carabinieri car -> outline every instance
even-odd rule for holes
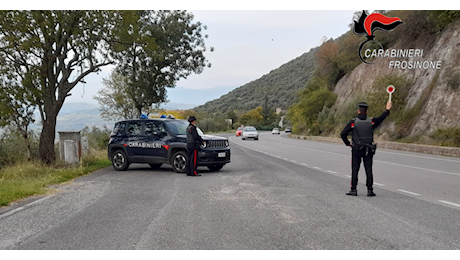
[[[175,172],[182,173],[186,173],[187,161],[186,134],[186,129],[189,124],[187,120],[179,120],[167,118],[156,118],[154,119],[137,119],[120,121],[116,123],[110,136],[108,147],[108,157],[112,164],[115,170],[122,171],[126,170],[131,163],[147,163],[154,169],[158,168],[163,164],[171,164]],[[198,149],[197,166],[206,166],[212,171],[218,171],[226,164],[230,162],[230,149],[228,139],[223,137],[204,135],[202,131],[197,128],[198,132],[206,143]]]

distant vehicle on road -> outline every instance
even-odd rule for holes
[[[241,135],[244,128],[242,127],[238,127],[236,131],[236,137],[242,136]]]
[[[273,128],[272,130],[272,134],[278,134],[279,136],[280,132],[279,128]]]
[[[292,128],[291,127],[287,127],[285,130],[285,133],[292,133]]]
[[[244,140],[248,138],[253,138],[254,140],[258,140],[259,138],[259,133],[255,127],[249,126],[247,127],[245,127],[242,132],[242,140]]]

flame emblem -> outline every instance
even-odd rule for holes
[[[368,16],[364,10],[363,11],[358,21],[354,21],[354,26],[353,33],[356,35],[366,35],[367,40],[360,45],[359,50],[359,56],[361,60],[365,63],[369,64],[373,64],[373,63],[365,61],[361,55],[361,51],[364,44],[370,41],[373,41],[377,43],[383,48],[379,42],[375,40],[374,32],[377,30],[390,31],[394,29],[398,26],[403,23],[401,19],[397,17],[388,17],[382,14],[378,13],[374,13],[369,15]]]

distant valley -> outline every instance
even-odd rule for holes
[[[57,121],[56,131],[79,130],[83,129],[86,126],[90,127],[95,126],[100,128],[106,125],[110,130],[116,121],[109,121],[102,119],[99,109],[99,104],[92,102],[81,102],[75,103],[69,102],[64,104],[58,116]],[[160,107],[166,110],[183,110],[192,109],[207,102],[218,98],[226,94],[235,88],[230,86],[222,86],[206,89],[190,89],[182,87],[177,87],[168,89],[168,99],[174,101],[163,104]],[[40,130],[40,126],[37,124],[32,125],[32,129]],[[37,112],[35,119],[39,121],[40,117]]]

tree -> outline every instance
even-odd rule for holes
[[[100,105],[101,117],[105,119],[114,120],[128,119],[136,117],[137,111],[133,101],[127,93],[128,86],[124,77],[113,70],[109,78],[104,78],[103,81],[104,88],[103,88],[97,92],[97,96],[94,97]]]
[[[204,57],[204,40],[201,34],[202,27],[201,23],[192,24],[193,15],[180,11],[60,11],[0,11],[0,72],[4,78],[21,84],[27,94],[24,99],[39,108],[42,126],[39,147],[39,157],[46,165],[55,162],[54,140],[55,136],[56,118],[66,98],[70,95],[70,91],[89,74],[97,72],[104,66],[118,62],[118,69],[126,77],[131,88],[127,93],[136,103],[138,111],[148,104],[163,102],[166,96],[164,87],[171,86],[180,78],[184,78],[193,72],[200,73],[206,63]]]
[[[266,94],[265,93],[264,98],[265,102],[262,108],[262,112],[261,113],[263,118],[262,123],[263,126],[270,126],[273,122],[276,117],[275,110],[268,105],[268,95]]]
[[[55,161],[55,154],[54,147],[56,118],[66,98],[72,89],[89,74],[99,71],[101,67],[113,63],[109,58],[107,45],[113,23],[110,22],[114,16],[115,12],[107,11],[0,11],[0,70],[7,79],[22,82],[22,86],[30,93],[26,101],[38,106],[40,114],[42,126],[39,147],[39,157],[45,163],[50,164]]]
[[[240,117],[240,122],[244,125],[246,125],[259,126],[263,124],[262,106],[261,108],[260,106],[253,109],[244,114]]]
[[[116,71],[127,78],[127,93],[137,110],[137,115],[141,114],[142,110],[156,104],[166,102],[166,87],[174,87],[178,79],[185,78],[192,73],[201,73],[205,66],[210,66],[204,56],[206,49],[204,41],[207,35],[202,36],[202,31],[207,28],[199,22],[193,23],[193,15],[184,11],[122,11],[122,19],[116,21],[115,31],[118,36],[113,47],[115,59],[119,62]]]
[[[328,78],[330,83],[336,83],[339,77],[340,72],[340,68],[338,68],[337,61],[339,54],[339,45],[331,39],[328,41],[322,44],[319,50],[315,56],[317,58],[318,64],[317,68],[315,72],[318,77]]]
[[[1,79],[0,82],[1,89],[0,90],[0,126],[12,125],[21,136],[24,140],[27,150],[27,159],[31,160],[31,149],[29,137],[29,125],[34,122],[34,116],[33,114],[36,106],[26,99],[27,93],[24,92],[26,89],[12,81]]]
[[[294,128],[293,130],[298,133],[303,132],[308,132],[317,121],[319,113],[323,111],[324,107],[329,108],[336,102],[337,95],[328,89],[328,85],[327,80],[314,77],[308,82],[306,87],[300,94],[299,101],[290,108],[288,112],[288,117],[293,124]]]

